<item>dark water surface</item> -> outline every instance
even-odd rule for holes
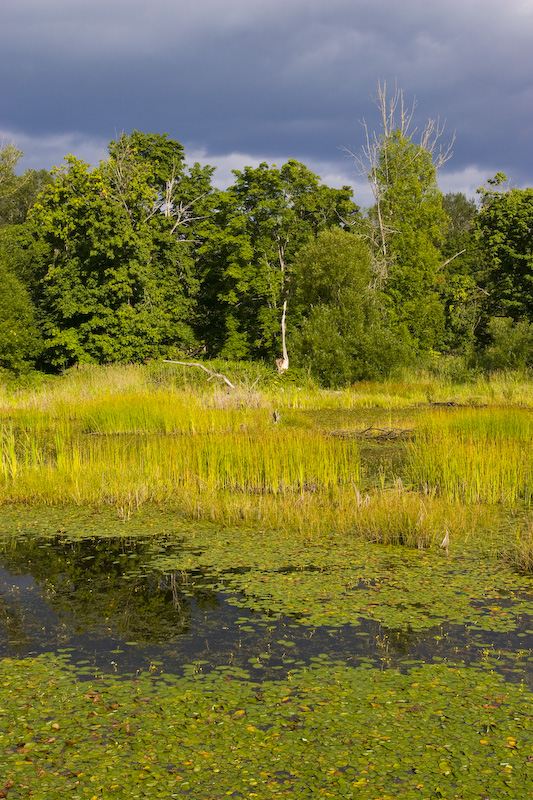
[[[84,664],[87,670],[127,674],[150,669],[178,673],[185,665],[196,664],[203,671],[226,664],[257,670],[258,677],[284,673],[322,654],[354,666],[359,664],[406,669],[415,662],[449,661],[468,664],[484,662],[513,680],[523,680],[533,688],[533,580],[513,573],[474,552],[445,557],[443,553],[422,554],[404,549],[354,543],[348,553],[336,544],[292,553],[290,543],[273,543],[252,531],[240,539],[215,529],[202,537],[164,522],[151,529],[108,520],[104,535],[90,517],[63,525],[70,512],[47,513],[31,510],[0,513],[0,657],[23,658],[45,652],[69,652],[73,662]],[[399,431],[399,439],[380,438],[361,441],[362,471],[370,486],[395,479],[407,455],[402,431],[409,432],[426,409],[365,409],[300,412],[328,436]]]
[[[280,602],[264,603],[258,612],[256,595],[235,588],[252,570],[239,566],[222,571],[201,567],[166,571],[153,566],[164,559],[180,563],[188,553],[196,559],[201,553],[181,541],[163,536],[125,536],[122,532],[115,536],[70,538],[61,534],[46,538],[10,538],[0,553],[0,656],[21,658],[45,652],[69,652],[73,662],[84,665],[88,672],[114,672],[125,675],[152,668],[178,674],[185,664],[197,664],[202,671],[226,664],[258,670],[258,677],[283,673],[321,654],[348,664],[407,668],[414,662],[450,661],[468,664],[488,661],[509,679],[523,680],[533,688],[533,601],[530,592],[496,590],[494,598],[470,596],[466,605],[474,617],[459,623],[432,608],[431,602],[405,597],[405,589],[396,605],[401,616],[403,602],[431,617],[414,628],[409,622],[397,627],[385,625],[378,608],[375,619],[356,614],[351,625],[328,610],[328,623],[312,625],[297,605],[291,614],[280,612]],[[323,572],[312,566],[299,570],[297,580],[318,578]],[[394,576],[397,548],[392,550],[388,571]],[[367,581],[364,591],[380,590],[379,582]],[[454,592],[461,600],[463,589]]]

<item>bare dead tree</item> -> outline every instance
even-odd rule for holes
[[[287,299],[285,299],[283,304],[281,321],[282,343],[282,357],[275,360],[279,375],[281,374],[289,368],[289,361],[286,343],[286,321]]]
[[[376,265],[385,277],[387,272],[388,244],[390,237],[395,231],[387,223],[383,205],[384,189],[389,183],[389,165],[387,144],[393,133],[398,132],[403,137],[415,142],[420,150],[414,150],[412,158],[416,159],[418,152],[424,151],[430,154],[436,171],[451,158],[455,133],[449,142],[441,142],[444,132],[445,124],[438,119],[428,119],[416,142],[417,129],[412,127],[413,119],[417,104],[415,99],[409,107],[406,103],[403,90],[398,89],[397,84],[391,95],[388,95],[386,82],[378,81],[377,94],[371,98],[379,111],[381,122],[379,131],[372,131],[364,118],[361,122],[364,132],[364,143],[359,152],[354,152],[347,148],[342,148],[354,161],[358,174],[365,177],[369,182],[375,202],[376,230],[368,235],[373,235],[377,249],[381,255],[381,262]]]
[[[205,218],[205,215],[199,216],[193,216],[191,212],[196,203],[206,196],[204,192],[187,203],[177,202],[174,196],[174,191],[178,184],[176,161],[174,159],[170,177],[166,180],[164,192],[159,193],[155,188],[147,191],[145,199],[146,215],[143,221],[145,223],[158,214],[176,219],[170,233],[174,234],[179,226],[186,225]],[[140,165],[134,160],[135,153],[129,141],[118,139],[119,147],[115,148],[112,158],[108,160],[107,167],[117,199],[131,217],[132,213],[128,201],[128,193],[133,182],[139,173]]]
[[[282,343],[282,357],[275,360],[279,375],[289,368],[289,359],[286,344],[286,317],[288,300],[286,295],[282,307],[281,325]],[[282,288],[285,289],[286,275],[285,250],[290,238],[288,231],[284,239],[278,235],[277,240],[278,257],[281,274],[281,278]]]
[[[178,181],[176,177],[176,163],[174,159],[173,163],[171,177],[166,181],[165,190],[165,194],[156,205],[151,215],[152,216],[156,213],[162,213],[167,217],[173,217],[175,222],[171,230],[172,235],[180,225],[187,224],[204,219],[206,215],[198,216],[191,216],[191,208],[206,195],[203,193],[187,203],[180,202],[176,202],[174,196],[174,188],[178,185]]]

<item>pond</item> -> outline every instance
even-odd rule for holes
[[[299,546],[256,532],[223,529],[212,526],[186,526],[171,515],[141,516],[130,524],[68,515],[40,523],[33,513],[15,513],[19,534],[7,524],[0,552],[0,656],[22,658],[47,652],[68,652],[73,662],[84,666],[87,674],[112,672],[124,676],[151,669],[180,674],[184,666],[193,664],[205,671],[224,665],[253,669],[258,678],[269,677],[309,663],[313,657],[323,655],[346,663],[404,670],[417,663],[489,663],[500,673],[533,686],[533,582],[465,549],[450,556],[349,541]]]
[[[243,798],[266,800],[325,797],[402,799],[526,797],[533,783],[533,588],[531,579],[517,575],[465,548],[449,556],[344,540],[305,545],[253,531],[184,524],[168,513],[142,513],[126,523],[83,511],[4,510],[0,565],[0,760],[0,795],[12,799],[140,797]]]
[[[326,797],[366,800],[487,800],[530,796],[533,779],[533,579],[499,563],[477,537],[459,536],[447,552],[433,543],[418,549],[370,543],[346,532],[294,536],[258,525],[185,522],[182,515],[147,504],[138,509],[124,506],[124,517],[85,506],[26,506],[0,509],[0,796],[13,800],[162,797],[219,800],[223,797],[269,800]],[[294,414],[297,424],[305,420],[328,437],[348,438],[361,434],[361,487],[391,485],[404,468],[409,430],[424,410],[395,412],[367,410]],[[131,434],[127,446],[134,453],[138,439]],[[102,436],[91,447],[107,446]]]

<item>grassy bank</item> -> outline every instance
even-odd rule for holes
[[[528,408],[533,403],[532,386],[527,375],[505,373],[460,384],[427,374],[406,377],[403,381],[360,384],[341,392],[319,391],[308,383],[274,376],[258,367],[214,364],[212,370],[226,373],[237,388],[233,390],[200,371],[163,364],[73,370],[36,388],[0,394],[0,499],[1,503],[111,505],[125,519],[148,502],[165,506],[188,518],[280,531],[307,539],[347,533],[372,541],[419,547],[439,546],[446,535],[450,544],[474,537],[523,569],[533,566],[533,534],[528,511],[533,495],[533,459],[530,446],[533,418]],[[378,444],[369,449],[360,435],[372,425],[381,431],[394,430],[399,418],[402,428],[414,429],[414,440],[392,442],[398,459],[387,459]],[[322,425],[320,413],[308,414],[309,410],[338,413],[338,430]]]

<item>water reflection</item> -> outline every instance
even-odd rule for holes
[[[523,614],[515,631],[498,633],[482,631],[466,625],[441,624],[424,631],[385,628],[378,620],[361,619],[359,625],[321,625],[314,627],[298,623],[298,614],[254,613],[243,605],[243,596],[229,588],[221,592],[221,575],[202,569],[162,571],[149,567],[153,558],[162,552],[179,554],[188,549],[184,542],[119,536],[91,537],[74,541],[60,535],[48,540],[22,539],[0,555],[0,655],[13,657],[69,649],[73,660],[99,670],[128,674],[155,665],[167,671],[178,672],[185,664],[196,663],[202,670],[228,664],[258,670],[258,677],[289,670],[321,654],[354,665],[362,663],[406,669],[414,661],[446,660],[473,663],[486,660],[509,678],[523,679],[533,686],[531,618]]]

